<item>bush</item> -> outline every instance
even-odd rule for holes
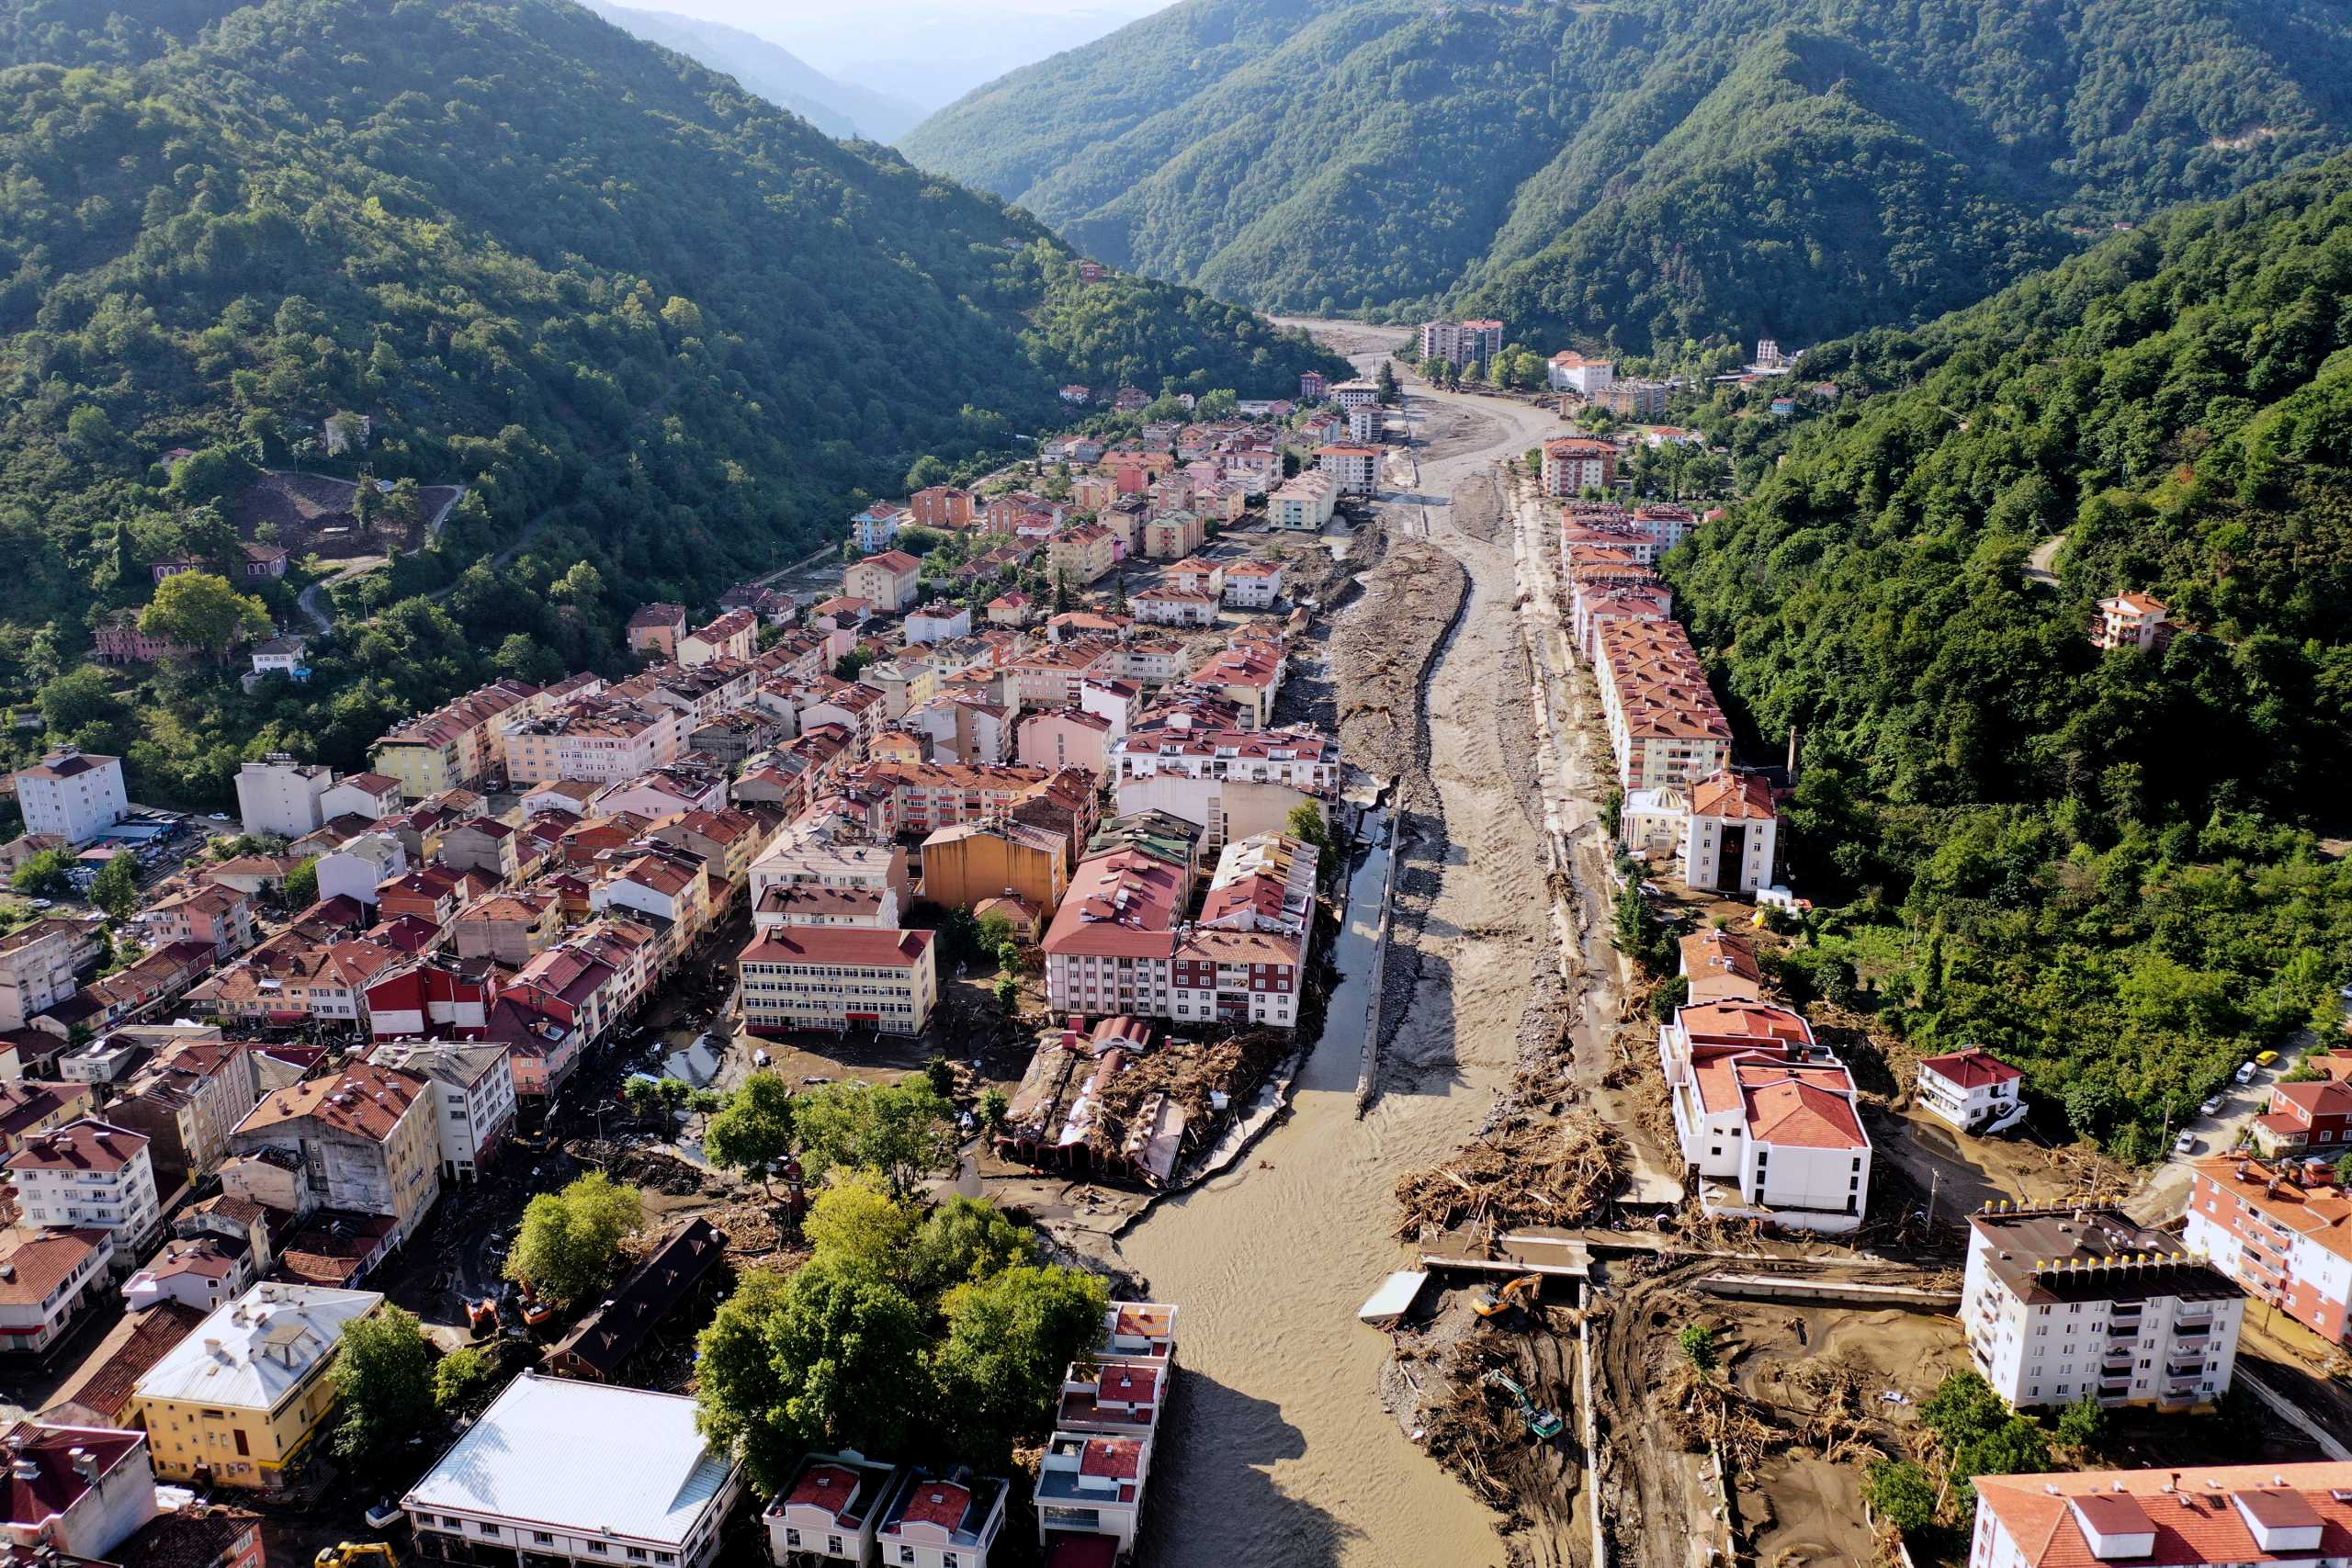
[[[1871,1466],[1864,1494],[1875,1518],[1907,1535],[1933,1525],[1936,1516],[1936,1490],[1923,1468],[1912,1460],[1880,1460]]]

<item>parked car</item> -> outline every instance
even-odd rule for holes
[[[364,1519],[370,1530],[386,1531],[401,1521],[403,1515],[397,1499],[387,1497],[379,1500],[364,1513]]]
[[[2191,1154],[2195,1151],[2198,1140],[2192,1133],[2185,1132],[2176,1139],[2174,1145],[2176,1154],[2185,1156]]]
[[[2252,1081],[2257,1070],[2256,1063],[2249,1061],[2240,1066],[2233,1076],[2236,1082],[2241,1085],[2248,1084]]]
[[[2266,1050],[2257,1054],[2253,1060],[2261,1066],[2267,1067],[2276,1064],[2279,1058],[2279,1054],[2274,1050]]]
[[[2216,1116],[2222,1112],[2225,1103],[2224,1097],[2217,1095],[2207,1100],[2199,1106],[2199,1114],[2210,1117]]]

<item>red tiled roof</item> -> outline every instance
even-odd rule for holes
[[[1959,1051],[1921,1058],[1917,1065],[1921,1071],[1931,1071],[1964,1089],[1973,1089],[2022,1078],[2023,1072],[1973,1047]]]
[[[936,1525],[952,1532],[960,1529],[971,1506],[972,1495],[966,1487],[948,1481],[930,1481],[912,1486],[900,1514],[901,1522]]]
[[[741,952],[739,964],[767,963],[789,964],[838,964],[874,967],[912,968],[932,942],[930,931],[831,926],[774,927]]]
[[[2165,1568],[2200,1564],[2303,1562],[2352,1555],[2352,1463],[2312,1462],[1977,1477],[1978,1506],[1999,1522],[2031,1568],[2097,1568],[2105,1560]],[[2098,1557],[2086,1531],[2086,1524],[2103,1537],[2153,1537],[2153,1551],[2125,1559]],[[2310,1548],[2263,1548],[2247,1516],[2268,1529],[2318,1527],[2319,1541]]]

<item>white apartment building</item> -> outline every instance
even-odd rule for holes
[[[472,1180],[490,1162],[514,1121],[516,1107],[514,1079],[506,1045],[487,1042],[387,1042],[369,1053],[369,1062],[424,1078],[432,1085],[439,1133],[443,1181]]]
[[[1419,334],[1421,356],[1425,364],[1440,358],[1459,366],[1487,362],[1503,349],[1503,323],[1497,320],[1467,320],[1460,321],[1433,321],[1421,324]]]
[[[120,759],[66,747],[48,754],[41,761],[15,774],[18,802],[26,831],[29,834],[52,834],[74,845],[85,843],[128,815],[129,807]]]
[[[938,996],[934,945],[931,932],[831,925],[772,927],[757,931],[738,959],[745,1028],[756,1034],[775,1035],[803,1029],[843,1030],[864,1028],[892,1034],[918,1034],[926,1027]]]
[[[97,1229],[109,1233],[128,1255],[141,1250],[160,1226],[161,1214],[148,1139],[136,1133],[86,1117],[28,1138],[5,1164],[17,1188],[17,1208],[28,1225],[53,1229]]]
[[[2060,1205],[2036,1208],[1993,1208],[1973,1214],[1961,1315],[1975,1366],[1996,1391],[2016,1407],[2064,1405],[2088,1396],[2109,1406],[2141,1404],[2178,1410],[2215,1404],[2230,1387],[2245,1293],[2222,1271],[2180,1251],[2178,1238],[2135,1224],[2118,1208]]]
[[[1682,844],[1683,881],[1694,890],[1752,894],[1772,884],[1777,847],[1777,811],[1769,784],[1760,776],[1724,772],[1692,786]]]
[[[1286,480],[1270,494],[1268,501],[1269,523],[1274,528],[1320,534],[1334,515],[1340,490],[1330,476],[1309,470]]]
[[[1285,728],[1268,730],[1200,730],[1148,729],[1123,736],[1111,749],[1115,780],[1125,781],[1164,776],[1286,785],[1302,793],[1327,796],[1337,793],[1340,770],[1340,748],[1336,739],[1312,730]]]
[[[314,866],[320,899],[345,897],[370,908],[378,902],[380,885],[405,875],[411,867],[405,847],[401,839],[388,832],[371,831],[356,835],[335,850],[319,857]]]
[[[30,1018],[72,996],[76,989],[81,941],[60,921],[40,921],[0,937],[0,1032],[24,1028]]]
[[[1871,1145],[1860,1120],[1852,1077],[1829,1051],[1815,1043],[1804,1018],[1782,1007],[1743,998],[1681,1007],[1660,1032],[1659,1051],[1681,1155],[1701,1179],[1701,1204],[1711,1215],[1761,1218],[1790,1227],[1838,1235],[1859,1228],[1866,1212]]]
[[[1603,359],[1590,359],[1572,350],[1555,355],[1547,366],[1547,382],[1553,390],[1573,390],[1589,398],[1606,389],[1614,380],[1613,362]]]
[[[2022,1117],[2026,1109],[2021,1097],[2022,1072],[1979,1049],[1972,1047],[1919,1059],[1917,1065],[1916,1099],[1920,1107],[1959,1131],[1988,1134],[2012,1124]]]
[[[659,704],[641,704],[598,695],[507,725],[503,731],[508,779],[517,786],[567,778],[616,784],[669,763],[677,757],[690,716],[674,707]]]
[[[884,1516],[908,1472],[849,1453],[811,1453],[803,1459],[791,1481],[769,1504],[762,1515],[772,1563],[787,1565],[842,1562],[864,1565],[873,1560],[876,1535]]]
[[[1382,456],[1378,448],[1362,445],[1331,445],[1319,448],[1317,454],[1319,471],[1332,479],[1342,494],[1371,495],[1378,491]]]
[[[265,759],[243,762],[235,781],[241,824],[246,834],[274,834],[293,840],[317,829],[325,819],[321,802],[334,782],[333,771],[322,764],[297,762],[288,753],[273,753]]]

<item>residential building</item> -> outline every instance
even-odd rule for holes
[[[526,890],[495,893],[465,908],[450,925],[455,952],[460,959],[489,958],[517,968],[555,943],[563,925],[560,901],[551,893]]]
[[[1493,320],[1469,320],[1459,321],[1433,321],[1425,323],[1419,328],[1420,355],[1424,364],[1441,359],[1457,366],[1484,364],[1500,353],[1503,347],[1503,323]]]
[[[1639,422],[1662,418],[1667,411],[1669,388],[1666,382],[1653,379],[1634,378],[1612,381],[1590,395],[1589,401],[1621,419]]]
[[[1660,1055],[1683,1159],[1701,1178],[1701,1202],[1709,1213],[1758,1218],[1792,1228],[1844,1234],[1859,1227],[1866,1209],[1871,1145],[1860,1122],[1851,1077],[1828,1050],[1816,1044],[1804,1018],[1782,1007],[1752,999],[1681,1006],[1660,1032]]]
[[[1146,519],[1142,525],[1141,555],[1150,559],[1176,559],[1194,554],[1202,548],[1206,540],[1206,525],[1203,518],[1193,511],[1181,509],[1161,512]]]
[[[843,574],[843,595],[870,601],[887,614],[897,614],[912,606],[919,592],[921,560],[903,551],[890,549],[868,556],[846,568]]]
[[[2267,1161],[2218,1155],[2198,1160],[2182,1233],[2182,1245],[2193,1255],[2205,1257],[2254,1296],[2279,1308],[2332,1344],[2343,1344],[2347,1339],[2347,1305],[2352,1305],[2352,1201],[2330,1164],[2321,1159]]]
[[[1615,483],[1617,451],[1612,444],[1596,439],[1574,436],[1551,438],[1543,444],[1542,489],[1544,495],[1555,498],[1574,498],[1589,489],[1609,489]]]
[[[1320,534],[1333,517],[1340,492],[1339,485],[1330,474],[1309,470],[1284,481],[1268,496],[1269,525],[1280,529]]]
[[[886,1566],[909,1565],[912,1568],[986,1568],[992,1550],[1004,1526],[1009,1485],[1002,1479],[974,1476],[960,1468],[949,1474],[918,1467],[911,1469],[888,1506],[876,1536],[879,1558]]]
[[[82,1119],[27,1140],[5,1163],[17,1192],[17,1208],[27,1224],[61,1230],[96,1229],[114,1236],[119,1253],[127,1258],[141,1252],[161,1228],[161,1213],[148,1140],[140,1134],[96,1119]]]
[[[322,798],[335,782],[333,771],[322,764],[297,762],[289,754],[280,752],[242,763],[235,783],[241,825],[246,834],[273,834],[291,840],[316,830],[326,819],[321,807]]]
[[[116,1252],[113,1234],[96,1227],[66,1231],[15,1232],[13,1242],[0,1238],[0,1345],[17,1356],[44,1359],[94,1303],[94,1295],[106,1288]]]
[[[214,1313],[137,1381],[129,1409],[153,1442],[155,1472],[161,1480],[266,1491],[281,1490],[294,1479],[337,1405],[333,1371],[346,1326],[378,1310],[384,1299],[379,1293],[264,1282]]]
[[[828,813],[797,820],[761,853],[751,868],[751,893],[755,908],[770,889],[777,886],[803,884],[831,887],[861,887],[890,890],[902,905],[911,902],[913,883],[905,849],[888,839],[863,829],[839,815]]]
[[[878,502],[854,515],[852,520],[854,543],[858,550],[868,555],[888,549],[893,545],[902,525],[911,520],[908,508],[892,502]]]
[[[1246,609],[1272,609],[1282,595],[1283,569],[1278,560],[1249,559],[1231,564],[1224,572],[1223,601],[1227,606]]]
[[[413,1236],[440,1194],[440,1143],[435,1100],[424,1077],[368,1064],[266,1093],[231,1135],[232,1151],[242,1157],[276,1150],[295,1156],[309,1204],[390,1216],[397,1221],[394,1247]]]
[[[1370,496],[1378,491],[1382,456],[1379,448],[1365,445],[1334,444],[1321,446],[1317,450],[1317,470],[1331,478],[1341,494]]]
[[[485,1550],[579,1568],[627,1562],[665,1568],[705,1568],[718,1555],[723,1527],[741,1493],[740,1462],[701,1437],[691,1396],[604,1385],[527,1371],[513,1382],[401,1500],[418,1552],[429,1561],[476,1564]]]
[[[1217,619],[1219,599],[1212,593],[1158,585],[1134,594],[1131,601],[1136,620],[1147,624],[1201,627],[1213,626]]]
[[[2129,592],[2098,602],[2100,619],[2094,631],[2093,645],[2103,650],[2128,649],[2145,651],[2155,648],[2169,637],[2173,629],[2168,620],[2168,606],[2145,592]]]
[[[2251,1122],[2251,1145],[2265,1157],[2315,1157],[2332,1161],[2352,1151],[2352,1057],[2312,1054],[2302,1062],[2323,1076],[2305,1081],[2276,1081],[2270,1085],[2268,1104]]]
[[[875,1562],[876,1535],[886,1511],[909,1473],[852,1453],[812,1453],[804,1458],[790,1481],[767,1506],[763,1515],[771,1561],[780,1568],[816,1568],[829,1562],[865,1565]]]
[[[627,626],[628,645],[633,651],[669,660],[677,658],[677,643],[686,627],[687,613],[684,605],[664,603],[644,604],[631,615]]]
[[[106,1120],[146,1137],[157,1190],[168,1199],[185,1184],[201,1183],[214,1173],[228,1152],[230,1134],[258,1100],[258,1078],[252,1055],[243,1043],[223,1041],[218,1029],[186,1031],[186,1037],[165,1045],[113,1089]]]
[[[0,1152],[11,1155],[49,1130],[90,1113],[96,1100],[92,1086],[85,1083],[15,1078],[0,1080]]]
[[[1681,626],[1673,620],[1625,620],[1604,621],[1598,626],[1596,671],[1621,786],[1628,792],[1696,784],[1727,770],[1730,750],[1730,726],[1707,682],[1704,669]]]
[[[606,693],[579,698],[562,705],[508,723],[503,732],[510,782],[524,787],[568,778],[609,784],[626,781],[675,761],[689,723],[688,716],[667,705],[639,703]]]
[[[1961,1316],[1975,1368],[2012,1407],[2062,1406],[2088,1397],[2106,1406],[2145,1404],[2169,1409],[2212,1406],[2230,1388],[2245,1292],[2211,1264],[2184,1255],[2175,1235],[2141,1227],[2116,1207],[2082,1204],[2014,1208],[2003,1204],[1972,1214]]]
[[[1150,1442],[1136,1438],[1057,1431],[1047,1441],[1035,1491],[1040,1546],[1056,1535],[1101,1536],[1114,1542],[1108,1560],[1124,1558],[1133,1553],[1151,1454]]]
[[[333,784],[320,795],[319,805],[322,824],[345,816],[362,817],[374,821],[397,814],[401,800],[400,782],[387,774],[369,773],[344,777]]]
[[[12,1424],[0,1438],[7,1455],[6,1519],[0,1522],[0,1535],[32,1563],[65,1568],[65,1560],[103,1561],[157,1516],[158,1507],[148,1437],[133,1431],[22,1420]]]
[[[425,715],[398,725],[376,742],[370,755],[374,770],[399,780],[403,799],[415,800],[457,788],[468,788],[504,769],[503,726],[539,711],[556,699],[549,693],[517,681],[503,680],[470,692]]]
[[[74,922],[54,919],[36,921],[0,935],[0,1032],[25,1029],[29,1020],[72,997],[78,988],[80,970],[96,963],[95,944],[87,942]]]
[[[1111,532],[1099,523],[1078,525],[1059,531],[1047,543],[1046,568],[1049,580],[1067,581],[1076,587],[1089,584],[1110,573],[1120,559]]]
[[[410,862],[404,844],[396,835],[381,831],[369,831],[354,836],[336,849],[318,857],[314,868],[321,899],[347,898],[370,908],[378,904],[381,886],[398,881],[409,873]]]
[[[683,669],[693,670],[721,660],[747,663],[757,651],[759,616],[748,608],[724,612],[708,623],[679,637],[675,660]]]
[[[1683,845],[1683,881],[1694,890],[1751,895],[1773,884],[1778,815],[1769,783],[1760,775],[1723,772],[1691,787]]]
[[[1166,775],[1216,782],[1282,784],[1306,795],[1336,796],[1342,768],[1337,739],[1304,728],[1212,729],[1148,728],[1128,732],[1110,749],[1115,778],[1121,782]]]
[[[514,1124],[517,1105],[515,1083],[506,1046],[495,1042],[390,1042],[377,1044],[367,1058],[372,1064],[428,1081],[435,1101],[442,1180],[447,1184],[474,1180],[495,1158],[499,1148]]]
[[[2020,1093],[2023,1075],[2018,1069],[1975,1047],[1920,1058],[1916,1065],[1915,1099],[1921,1109],[1958,1130],[1973,1134],[1991,1134],[2021,1121],[2026,1109]]]
[[[224,961],[251,947],[255,940],[255,901],[252,896],[235,887],[218,884],[200,886],[159,901],[149,907],[150,940],[160,947],[188,942],[210,948],[215,962]]]
[[[974,498],[970,491],[950,486],[933,486],[918,491],[910,498],[909,508],[914,522],[924,526],[947,530],[962,530],[973,526],[975,513]]]
[[[129,814],[120,759],[64,747],[47,754],[41,761],[14,774],[18,806],[27,834],[51,834],[72,846],[88,842]]]
[[[1547,384],[1555,391],[1574,391],[1589,399],[1606,389],[1614,380],[1613,361],[1589,358],[1571,350],[1553,355],[1547,367]]]
[[[165,1303],[175,1303],[205,1314],[238,1298],[257,1280],[263,1263],[246,1239],[212,1235],[172,1238],[123,1282],[123,1294],[128,1309],[141,1313]]]
[[[754,1034],[775,1035],[806,1028],[840,1031],[858,1028],[901,1035],[920,1034],[927,1026],[938,996],[934,943],[929,931],[862,929],[843,926],[779,926],[760,930],[738,958],[745,1027]]]
[[[2342,1561],[2352,1547],[2352,1463],[2322,1461],[1979,1476],[1967,1568],[2086,1568],[2101,1562],[2162,1563],[2166,1568],[2243,1568],[2251,1564],[2321,1568]]]
[[[1118,722],[1100,713],[1075,708],[1034,714],[1023,720],[1019,730],[1017,760],[1023,766],[1047,769],[1078,767],[1098,777],[1106,773],[1110,766],[1110,747],[1125,730]]]
[[[1320,372],[1309,371],[1302,374],[1299,385],[1299,400],[1303,402],[1321,401],[1326,395],[1329,384],[1327,378]]]
[[[656,1328],[699,1292],[723,1260],[727,1238],[707,1217],[695,1216],[672,1224],[639,1263],[546,1353],[548,1369],[567,1377],[614,1383]]]
[[[1044,828],[997,817],[965,822],[935,830],[922,843],[922,897],[945,908],[972,908],[989,897],[1011,895],[1046,910],[1057,906],[1066,888],[1070,848],[1067,839]]]
[[[278,634],[255,644],[250,649],[251,673],[244,679],[250,688],[258,678],[276,676],[298,682],[307,682],[311,673],[307,656],[309,638],[298,634]]]
[[[904,625],[904,641],[911,645],[926,645],[948,641],[969,636],[972,628],[970,609],[966,604],[942,600],[925,604],[910,613]]]

